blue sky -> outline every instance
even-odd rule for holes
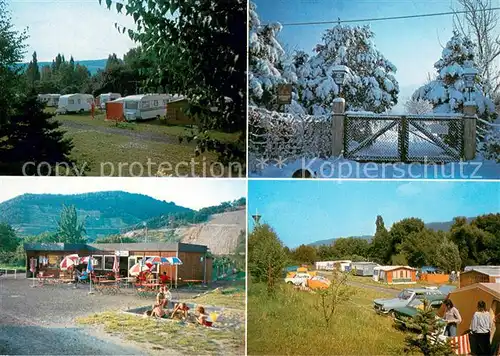
[[[26,43],[28,46],[25,61],[30,61],[33,51],[37,51],[38,61],[50,61],[59,53],[64,54],[68,60],[71,55],[77,60],[101,59],[107,58],[109,54],[114,53],[121,57],[130,49],[137,46],[129,38],[127,34],[118,33],[114,26],[115,22],[127,27],[136,29],[132,17],[117,13],[114,8],[108,11],[104,4],[100,6],[98,0],[7,0],[8,6],[11,13],[14,26],[18,30],[28,29],[29,38]]]
[[[108,177],[0,177],[0,203],[26,193],[39,194],[75,194],[104,191],[114,191],[119,190],[127,192],[147,195],[157,199],[175,203],[182,206],[197,210],[204,207],[214,206],[226,201],[231,201],[246,196],[247,185],[246,180],[241,179],[177,178],[156,178],[150,177],[146,178]]]
[[[354,23],[350,25],[370,24],[375,34],[374,43],[387,59],[394,63],[398,69],[396,75],[401,91],[400,98],[410,96],[416,88],[425,83],[428,72],[434,73],[433,65],[441,56],[442,48],[451,37],[452,33],[452,15],[435,17],[384,21],[368,23]],[[273,22],[283,23],[315,21],[348,20],[445,12],[451,11],[451,7],[456,4],[456,0],[298,0],[254,0],[262,23]],[[311,52],[315,45],[321,42],[321,37],[325,30],[334,25],[315,25],[311,26],[284,26],[280,36],[281,43],[289,49],[300,49]]]
[[[399,181],[341,181],[298,180],[286,181],[254,180],[249,182],[248,210],[250,229],[254,228],[251,215],[258,211],[262,216],[262,221],[271,225],[285,245],[291,247],[331,238],[366,235],[374,234],[376,216],[381,214],[387,227],[404,218],[411,217],[420,218],[426,222],[441,222],[450,221],[457,216],[473,217],[481,214],[500,212],[500,182],[491,182]]]

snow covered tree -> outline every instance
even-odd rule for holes
[[[474,44],[468,37],[461,35],[458,31],[454,31],[454,34],[442,52],[442,58],[434,64],[438,74],[436,79],[419,88],[413,95],[412,99],[416,100],[421,99],[430,101],[433,105],[433,111],[437,113],[458,113],[463,112],[463,104],[468,100],[468,96],[463,77],[464,69],[476,67],[474,56]],[[487,117],[494,111],[494,105],[491,99],[485,96],[480,80],[478,79],[471,93],[471,99],[478,107],[478,113],[480,116]]]
[[[347,110],[360,110],[378,112],[383,112],[396,104],[399,91],[399,86],[393,74],[396,72],[396,67],[381,54],[375,47],[373,40],[374,35],[369,26],[350,26],[339,25],[327,30],[323,36],[323,43],[317,45],[315,50],[316,54],[311,57],[301,66],[297,70],[301,102],[310,114],[321,115],[331,112],[332,100],[339,96],[339,89],[333,79],[333,68],[338,65],[347,65],[352,72],[348,82],[342,89],[341,96],[345,98]]]
[[[409,99],[404,105],[407,113],[410,114],[418,115],[427,114],[432,112],[433,108],[432,104],[427,100],[421,99]]]
[[[285,78],[281,75],[280,64],[285,52],[276,37],[281,30],[281,25],[277,23],[262,25],[256,10],[256,5],[250,1],[249,20],[249,100],[251,105],[255,105],[269,109],[276,109],[276,100],[275,91],[278,84],[286,83]]]

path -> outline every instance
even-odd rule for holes
[[[155,133],[151,132],[138,132],[133,130],[116,128],[110,127],[105,127],[62,119],[58,119],[63,125],[65,127],[76,129],[80,129],[91,130],[102,133],[108,134],[125,136],[133,138],[139,141],[150,141],[171,144],[189,146],[195,146],[194,140],[189,143],[186,143],[186,140],[183,140],[183,143],[179,143],[179,139],[177,137],[164,134]]]
[[[362,283],[353,281],[348,281],[347,284],[356,287],[361,288],[365,288],[370,289],[389,294],[396,296],[401,292],[400,290],[379,286],[367,284]]]
[[[32,281],[23,277],[14,278],[2,276],[0,280],[0,355],[7,354],[40,355],[46,354],[55,355],[75,354],[82,355],[134,355],[157,354],[153,351],[146,349],[138,344],[116,337],[100,333],[92,328],[76,325],[74,318],[113,309],[124,309],[150,304],[151,300],[139,298],[134,294],[103,295],[97,294],[89,296],[87,285],[74,290],[70,285],[47,286],[31,288]],[[184,300],[198,294],[194,291],[172,292]],[[170,350],[161,351],[168,354]]]

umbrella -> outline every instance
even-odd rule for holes
[[[168,257],[153,256],[155,257],[151,257],[146,260],[145,263],[156,264],[170,264],[170,263],[167,258]]]
[[[129,273],[131,276],[135,276],[139,275],[140,272],[147,271],[151,270],[151,269],[153,266],[153,264],[146,262],[144,264],[140,263],[137,263],[132,266],[129,271]]]
[[[183,264],[181,260],[177,257],[166,257],[167,262],[172,265],[181,265]]]
[[[113,272],[116,274],[114,275],[118,275],[120,271],[118,259],[119,258],[115,255],[113,266]]]
[[[78,264],[79,257],[77,254],[73,254],[65,257],[64,258],[61,262],[60,265],[61,270],[67,270],[69,267],[74,266]]]

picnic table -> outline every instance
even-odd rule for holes
[[[114,294],[119,293],[120,289],[118,282],[114,280],[103,280],[94,286],[96,287],[94,287],[96,291],[103,293],[110,292],[108,293]]]
[[[194,289],[194,287],[198,284],[202,284],[205,282],[202,280],[180,280],[183,282],[187,283],[188,290],[189,289]]]
[[[125,284],[129,289],[131,286],[134,282],[136,278],[134,277],[120,277],[122,278],[118,278],[117,281],[122,284]]]
[[[45,285],[46,283],[50,284],[54,284],[58,282],[58,281],[54,274],[49,274],[51,275],[38,275],[37,280],[38,278],[38,285],[41,286]]]

